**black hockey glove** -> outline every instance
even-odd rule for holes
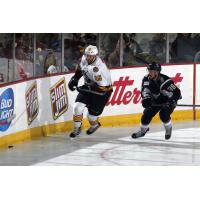
[[[170,100],[166,103],[170,106],[173,107],[175,107],[177,103],[177,101],[173,99],[168,99]]]
[[[167,102],[163,104],[163,106],[171,108],[175,108],[177,104],[177,101],[174,99],[168,99],[168,101]]]
[[[72,91],[74,91],[78,85],[78,80],[73,77],[72,77],[68,84],[69,89]]]
[[[147,98],[142,100],[142,105],[144,108],[148,108],[152,106],[152,103],[151,98]]]

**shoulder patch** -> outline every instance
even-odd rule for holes
[[[145,86],[149,85],[149,83],[150,82],[146,81],[142,84]]]
[[[93,70],[93,72],[98,72],[99,70],[99,68],[98,67],[94,67]]]
[[[162,76],[160,79],[160,80],[162,84],[165,80]]]

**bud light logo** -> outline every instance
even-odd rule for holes
[[[0,96],[0,131],[5,131],[9,128],[13,118],[14,118],[14,94],[12,88],[7,88]]]

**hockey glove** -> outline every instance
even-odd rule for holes
[[[142,100],[142,105],[144,108],[148,108],[152,106],[152,103],[151,98],[147,98]]]
[[[169,106],[175,107],[177,103],[177,101],[173,99],[170,99],[168,102]]]
[[[78,80],[73,77],[72,77],[68,84],[69,89],[72,91],[74,91],[78,85]]]

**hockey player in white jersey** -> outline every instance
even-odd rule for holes
[[[110,72],[105,63],[104,64],[98,55],[98,50],[96,46],[89,45],[85,50],[85,54],[82,57],[80,63],[76,69],[75,74],[71,79],[68,84],[69,89],[73,92],[76,88],[79,93],[78,93],[73,109],[73,113],[74,129],[70,136],[72,139],[81,133],[81,128],[84,110],[87,106],[88,112],[87,117],[90,124],[90,128],[85,132],[89,135],[95,132],[101,125],[98,120],[98,118],[101,114],[113,90],[112,88],[112,84]],[[78,80],[83,76],[84,78],[84,85],[79,87],[78,86]]]

